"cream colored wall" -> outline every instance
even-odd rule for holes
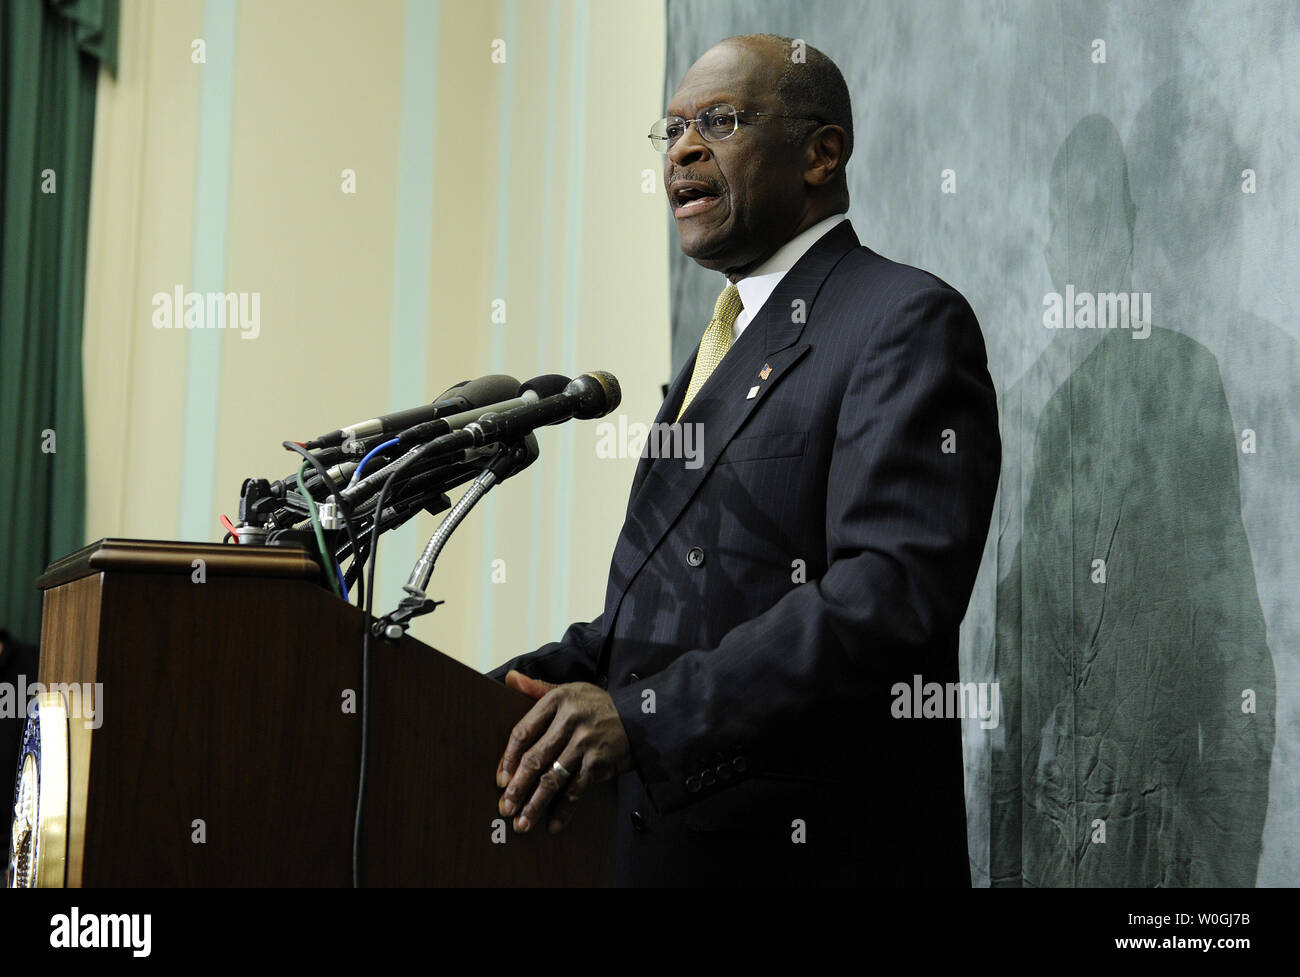
[[[160,282],[186,282],[190,275],[199,74],[176,49],[200,33],[201,4],[137,0],[123,5],[118,79],[101,73],[97,108],[88,250],[83,355],[87,421],[87,541],[109,536],[172,538],[178,511],[177,492],[180,436],[186,355],[182,334],[156,334],[150,325],[151,297]]]
[[[423,385],[407,394],[389,382],[395,307],[400,307],[394,253],[404,238],[398,214],[403,111],[427,93],[403,92],[405,35],[413,10],[397,2],[246,1],[231,9],[236,17],[223,288],[261,295],[261,331],[256,340],[221,334],[218,394],[207,410],[218,428],[213,447],[189,445],[190,459],[214,452],[213,510],[204,539],[220,539],[219,512],[235,515],[241,479],[252,474],[278,478],[296,467],[279,441],[306,438],[357,419],[431,398],[455,381],[499,370],[519,377],[607,368],[621,380],[628,420],[652,420],[668,375],[667,228],[661,189],[643,193],[644,170],[659,168],[643,132],[661,110],[664,23],[658,3],[442,0],[427,57],[436,58],[433,159],[414,161],[433,189]],[[87,535],[177,538],[184,518],[180,502],[186,386],[202,368],[189,361],[192,332],[153,329],[151,297],[193,277],[204,70],[190,60],[191,45],[205,30],[204,0],[126,0],[123,6],[121,71],[99,87],[84,353],[89,420]],[[487,497],[444,551],[430,594],[449,602],[414,628],[418,637],[481,669],[557,635],[567,622],[597,614],[635,460],[597,458],[594,421],[542,431],[540,462]],[[422,515],[414,532],[382,543],[379,610],[395,605],[400,579],[438,520]],[[357,194],[340,192],[342,169],[357,171]],[[490,59],[495,38],[505,39],[508,68]],[[506,323],[491,323],[492,299],[506,300]],[[512,120],[502,144],[499,121],[508,106]]]

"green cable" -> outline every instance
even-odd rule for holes
[[[298,488],[308,504],[311,522],[323,561],[323,568],[335,594],[341,596],[340,586],[333,572],[333,562],[329,556],[318,514],[317,505],[313,497],[306,490],[303,476],[308,466],[308,462],[304,460],[297,474],[297,482]]]

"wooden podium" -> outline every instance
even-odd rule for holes
[[[84,684],[97,711],[69,717],[66,881],[69,886],[349,886],[361,742],[362,614],[318,585],[319,567],[302,549],[105,539],[51,565],[37,583],[44,592],[40,682]],[[363,886],[581,886],[613,884],[614,786],[609,782],[588,793],[570,827],[554,837],[538,827],[521,836],[497,810],[496,765],[513,725],[533,702],[408,636],[396,644],[372,643],[368,755],[361,852]]]

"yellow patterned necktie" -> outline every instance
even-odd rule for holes
[[[732,345],[732,328],[743,307],[738,290],[734,284],[728,284],[717,300],[711,321],[703,335],[687,391],[677,417],[678,422],[705,382],[717,367]]]

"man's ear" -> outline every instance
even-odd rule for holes
[[[843,171],[847,138],[843,128],[835,125],[823,125],[813,132],[805,143],[805,158],[804,179],[809,186],[820,187],[828,185]]]

